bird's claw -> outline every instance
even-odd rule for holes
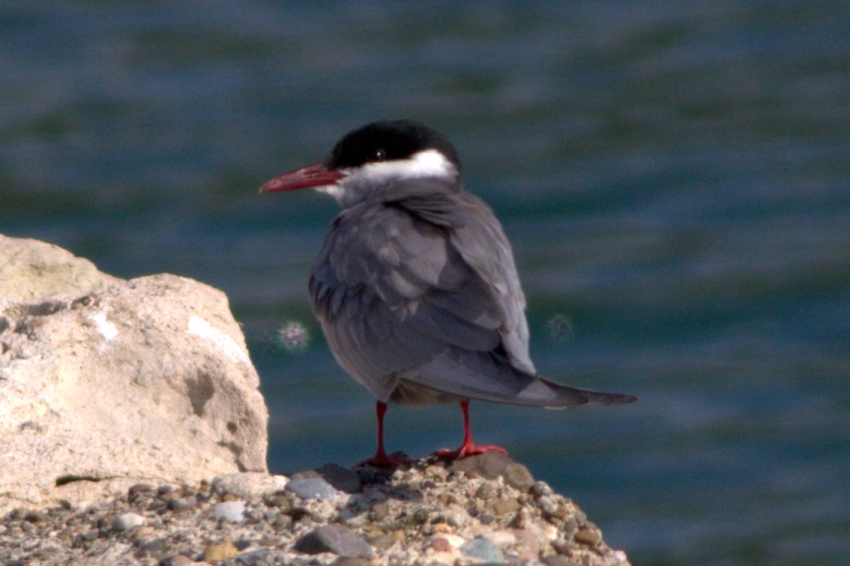
[[[504,455],[507,455],[507,451],[501,447],[494,445],[479,445],[472,443],[464,443],[462,446],[455,450],[441,449],[436,452],[437,457],[443,459],[460,459],[468,456],[479,455],[488,452],[497,452]]]

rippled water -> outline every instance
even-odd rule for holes
[[[533,356],[541,373],[572,384],[637,394],[640,402],[626,407],[548,411],[472,403],[477,440],[502,444],[537,476],[574,498],[602,528],[610,545],[627,550],[635,564],[844,564],[850,551],[850,397],[850,41],[850,8],[844,2],[573,2],[287,3],[260,2],[106,3],[5,3],[0,10],[0,233],[47,240],[93,260],[103,270],[125,278],[166,271],[196,278],[225,290],[244,329],[272,412],[270,468],[281,473],[332,461],[352,465],[374,450],[373,400],[336,366],[305,303],[307,273],[336,207],[317,194],[258,196],[256,186],[281,172],[322,158],[341,134],[374,118],[411,116],[441,129],[457,142],[470,188],[493,205],[512,241],[529,303]],[[460,414],[454,406],[417,410],[393,408],[388,415],[389,446],[418,456],[460,442]],[[289,352],[276,333],[289,320],[305,325],[311,337],[306,349]]]

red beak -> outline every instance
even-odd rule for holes
[[[260,187],[259,192],[264,193],[295,190],[305,188],[331,185],[346,175],[337,171],[327,169],[324,163],[316,163],[281,175],[267,182]]]

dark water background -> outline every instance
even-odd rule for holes
[[[271,411],[269,464],[273,471],[289,472],[331,461],[351,466],[374,450],[373,400],[336,366],[306,305],[306,276],[336,207],[316,193],[258,196],[255,187],[278,173],[322,158],[341,134],[372,119],[410,116],[442,129],[457,143],[470,188],[493,205],[512,241],[529,302],[533,356],[541,373],[575,385],[633,393],[641,400],[632,406],[555,412],[472,403],[477,440],[502,444],[537,475],[576,500],[602,528],[610,545],[627,550],[634,564],[850,564],[850,73],[850,4],[841,1],[517,2],[221,2],[3,2],[0,6],[0,233],[49,241],[91,259],[104,271],[127,278],[166,271],[192,277],[226,290],[245,329]],[[416,456],[460,442],[460,415],[456,407],[390,411],[388,445]],[[306,350],[290,353],[275,338],[287,320],[305,324],[312,337]]]

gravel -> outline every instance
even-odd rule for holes
[[[554,492],[546,483],[534,480],[525,467],[508,458],[487,454],[447,463],[432,456],[392,471],[369,468],[350,470],[331,464],[292,475],[296,490],[289,487],[281,475],[243,481],[235,477],[192,485],[137,484],[120,496],[79,507],[66,505],[45,509],[15,509],[0,520],[0,563],[10,566],[65,564],[179,566],[214,563],[223,566],[307,565],[410,564],[417,565],[503,563],[529,566],[552,565],[612,566],[629,564],[626,554],[606,546],[601,532],[570,499]]]

